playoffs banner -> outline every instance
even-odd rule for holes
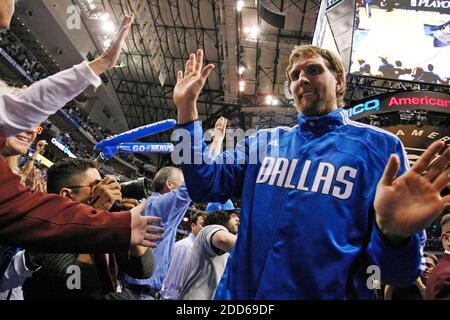
[[[421,11],[431,11],[443,13],[448,14],[450,7],[450,0],[396,0],[397,8],[401,9],[405,9]]]

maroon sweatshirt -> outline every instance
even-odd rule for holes
[[[81,252],[98,253],[127,251],[129,249],[131,233],[130,225],[131,221],[131,216],[130,212],[111,214],[106,211],[96,211],[90,206],[69,200],[57,195],[50,195],[39,192],[35,192],[21,185],[19,176],[13,173],[2,159],[0,159],[0,244],[49,253],[77,253]],[[5,137],[0,134],[0,150],[5,145]]]
[[[445,253],[443,255],[437,264],[433,269],[428,277],[426,287],[427,285],[425,296],[427,300],[450,300],[450,255]]]

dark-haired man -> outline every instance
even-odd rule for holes
[[[239,218],[236,212],[220,210],[209,214],[205,218],[204,226],[195,240],[194,245],[182,276],[180,284],[180,291],[179,300],[212,300],[215,292],[223,273],[230,253],[233,248],[236,241],[239,228]]]
[[[138,278],[149,278],[153,272],[155,263],[152,251],[147,248],[133,245],[128,252],[114,252],[107,254],[66,253],[62,254],[39,254],[39,259],[42,263],[42,267],[33,274],[31,278],[27,279],[23,287],[24,299],[58,299],[62,300],[83,299],[101,299],[105,298],[120,299],[134,299],[125,293],[120,293],[119,288],[118,276],[124,272],[131,274]],[[120,186],[114,177],[108,176],[102,179],[95,162],[87,159],[68,158],[55,163],[48,171],[48,192],[61,195],[74,201],[88,203],[98,210],[110,210],[115,202],[120,202],[128,209],[135,207],[138,203],[132,199],[123,202],[120,190]],[[67,281],[71,274],[68,268],[75,265],[80,268],[80,289],[68,288]],[[161,227],[152,226],[155,232],[163,232]],[[153,242],[161,239],[160,235],[154,235]],[[160,218],[152,217],[152,222],[159,222]]]

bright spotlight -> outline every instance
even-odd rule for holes
[[[239,13],[242,9],[244,5],[244,1],[240,1],[242,0],[238,1],[237,0],[236,7],[236,8]]]
[[[115,32],[115,27],[114,23],[109,20],[105,20],[107,21],[102,22],[102,27],[103,31],[107,33],[108,34]]]

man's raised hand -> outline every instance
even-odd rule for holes
[[[205,84],[207,79],[214,67],[214,65],[210,64],[203,68],[203,50],[199,49],[196,54],[191,54],[186,64],[184,74],[182,71],[178,71],[177,76],[177,82],[174,89],[173,98],[178,110],[178,124],[185,124],[198,118],[198,114],[196,104],[199,95]]]
[[[378,184],[374,205],[376,213],[376,222],[383,234],[392,240],[400,240],[408,237],[428,227],[450,203],[450,195],[441,197],[440,192],[450,184],[450,171],[448,167],[450,160],[450,150],[448,146],[437,159],[433,162],[434,155],[444,148],[444,143],[439,141],[431,145],[418,160],[410,170],[397,178],[397,174],[400,166],[399,158],[395,155],[391,155],[381,179]]]

